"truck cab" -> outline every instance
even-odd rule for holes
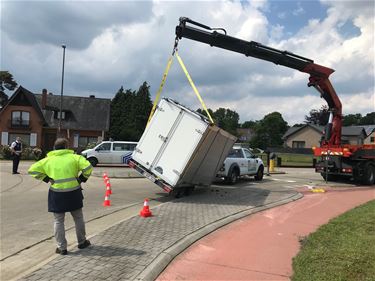
[[[263,162],[260,158],[253,154],[249,148],[244,148],[239,145],[235,145],[231,150],[228,155],[218,173],[217,176],[225,179],[227,183],[234,184],[237,182],[239,177],[246,175],[250,176],[254,176],[255,180],[262,180],[264,172],[264,166]]]

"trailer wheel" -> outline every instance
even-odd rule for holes
[[[239,175],[238,169],[234,168],[229,172],[228,178],[227,176],[226,180],[228,184],[233,184],[237,183]]]
[[[375,168],[372,164],[368,163],[367,162],[364,166],[364,169],[361,181],[364,185],[371,185],[375,183]]]

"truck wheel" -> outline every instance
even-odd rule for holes
[[[96,158],[92,157],[87,159],[94,168],[98,163],[98,160]]]
[[[263,179],[264,171],[264,167],[262,166],[261,165],[258,169],[258,170],[255,176],[254,175],[255,180],[260,181]]]
[[[239,175],[239,171],[238,173],[237,169],[232,169],[229,173],[228,178],[227,176],[226,180],[228,184],[233,184],[237,183]]]
[[[375,183],[375,167],[369,163],[366,163],[364,167],[363,175],[361,181],[364,185],[371,185]]]

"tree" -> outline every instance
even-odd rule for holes
[[[279,112],[272,112],[274,113],[267,114],[262,120],[258,121],[255,127],[255,134],[254,138],[250,141],[250,145],[255,148],[265,149],[268,147],[281,146],[283,143],[282,137],[289,127],[287,123]]]
[[[245,122],[241,124],[241,128],[245,128],[246,129],[251,128],[255,128],[255,127],[257,123],[257,121],[253,121],[251,120],[249,121],[245,121]]]
[[[372,112],[367,114],[360,120],[360,125],[375,125],[375,112]]]
[[[208,118],[207,112],[204,110],[199,108],[198,110],[197,108],[197,112],[207,117]],[[209,108],[207,109],[212,118],[214,119],[214,111],[213,113],[212,109]]]
[[[12,74],[7,71],[0,71],[0,108],[4,106],[7,102],[8,101],[8,97],[4,91],[6,89],[10,91],[12,91],[16,88],[18,84],[17,83],[14,79]]]
[[[135,96],[135,98],[133,108],[134,123],[135,127],[134,128],[136,132],[136,139],[139,140],[142,135],[147,124],[148,119],[152,108],[152,103],[149,90],[150,86],[145,81],[139,88]]]
[[[345,126],[359,125],[361,121],[362,117],[362,115],[357,113],[358,114],[351,114],[345,115],[343,116],[342,125]]]
[[[215,124],[222,129],[234,135],[238,134],[237,133],[236,131],[239,126],[239,114],[236,112],[229,109],[219,108],[214,113],[211,109],[207,109],[211,116],[214,120]],[[207,117],[208,117],[206,111],[198,108],[197,112]]]
[[[110,136],[115,140],[130,140],[128,141],[136,140],[135,137],[134,127],[131,109],[132,109],[134,97],[135,93],[129,89],[124,92],[122,85],[111,102],[110,130],[109,131]]]
[[[306,123],[317,125],[321,125],[323,126],[327,124],[328,123],[329,115],[329,109],[327,105],[323,105],[320,110],[313,109],[308,113],[310,114],[305,116]]]
[[[237,135],[237,129],[239,126],[239,114],[236,112],[229,109],[219,108],[214,113],[214,118],[217,125],[219,127],[232,134],[233,135]]]
[[[138,141],[143,133],[152,107],[152,103],[147,82],[144,82],[139,88],[137,92],[128,89],[124,91],[123,87],[120,88],[111,102],[111,112],[109,136],[115,140],[121,140]]]

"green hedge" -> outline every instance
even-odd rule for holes
[[[41,159],[44,155],[41,149],[36,147],[35,148],[29,147],[25,147],[22,152],[21,157],[22,160],[37,160]],[[12,155],[10,147],[7,145],[0,145],[0,158],[3,159],[9,160],[12,159]]]

